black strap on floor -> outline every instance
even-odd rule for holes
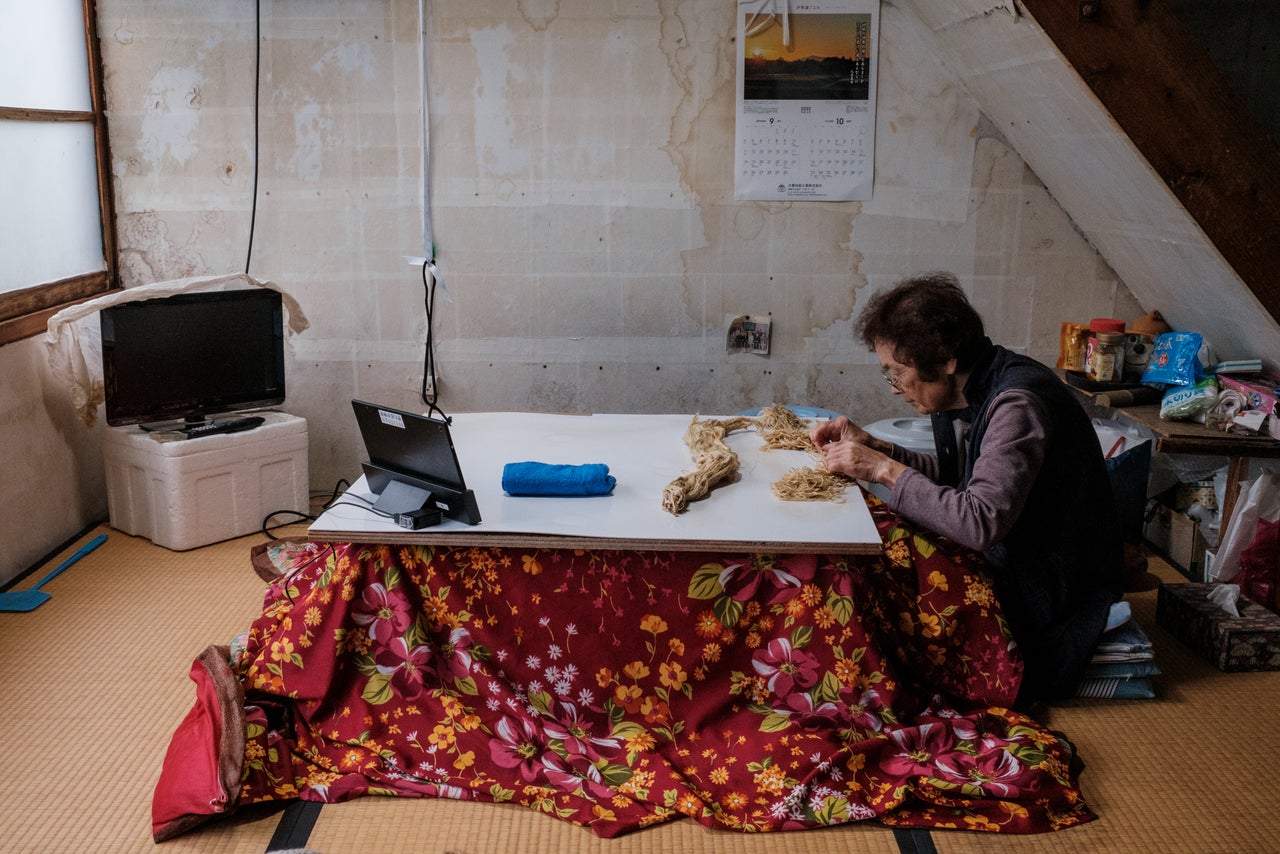
[[[266,851],[271,852],[305,848],[323,804],[318,802],[295,800],[286,808],[268,845]]]
[[[894,827],[893,832],[900,854],[937,854],[937,850],[933,843],[931,836],[928,830],[924,828],[914,828]]]
[[[305,848],[323,804],[318,802],[295,800],[284,812],[266,850],[271,852]],[[895,827],[892,831],[900,854],[938,854],[928,829]]]

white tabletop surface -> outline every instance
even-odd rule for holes
[[[771,485],[788,471],[813,465],[807,453],[762,449],[763,437],[753,429],[731,432],[726,441],[740,458],[740,480],[717,486],[708,497],[691,503],[685,512],[676,516],[661,508],[663,490],[672,480],[695,469],[691,453],[683,439],[693,415],[599,414],[586,416],[504,412],[454,414],[451,432],[466,484],[475,494],[483,521],[473,526],[449,519],[426,529],[411,532],[359,507],[342,504],[330,508],[314,522],[309,533],[315,538],[397,542],[455,542],[469,545],[489,540],[488,535],[546,535],[558,538],[603,538],[627,547],[695,548],[737,546],[802,551],[871,552],[879,550],[880,539],[857,486],[849,486],[844,503],[782,501],[772,494]],[[605,463],[617,482],[611,495],[586,497],[512,497],[500,487],[504,464],[523,461],[564,464]],[[347,493],[370,497],[363,477]]]

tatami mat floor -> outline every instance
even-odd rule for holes
[[[0,852],[266,852],[282,812],[246,812],[156,847],[150,839],[150,799],[168,740],[195,698],[187,673],[195,656],[210,643],[225,643],[258,615],[263,584],[248,565],[249,548],[263,539],[257,535],[177,553],[103,526],[71,544],[42,570],[52,567],[101,531],[108,541],[44,587],[52,598],[34,611],[0,615]],[[1040,719],[1072,737],[1086,764],[1081,787],[1100,820],[1059,833],[1026,837],[938,831],[905,839],[876,824],[790,834],[742,836],[680,821],[611,841],[520,807],[371,797],[322,809],[306,840],[308,849],[328,854],[575,852],[681,854],[692,852],[938,852],[942,854],[1050,852],[1169,852],[1241,854],[1280,852],[1280,673],[1222,673],[1195,656],[1155,623],[1155,580],[1181,581],[1177,572],[1153,558],[1149,588],[1129,595],[1136,617],[1152,639],[1161,670],[1155,700],[1079,700],[1046,709]],[[300,526],[279,533],[303,534]]]

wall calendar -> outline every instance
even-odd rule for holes
[[[735,156],[735,198],[743,200],[869,200],[873,181],[878,16],[880,0],[737,0],[737,104]]]

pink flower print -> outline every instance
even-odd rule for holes
[[[953,735],[949,727],[939,723],[928,723],[913,727],[905,727],[888,733],[890,743],[880,760],[880,766],[887,773],[897,776],[933,776],[935,766],[939,758],[951,754],[955,743]]]
[[[614,796],[615,792],[604,780],[599,768],[585,763],[576,763],[582,767],[569,767],[557,754],[549,753],[543,757],[543,768],[549,781],[558,790],[571,793],[584,792],[591,798],[604,799]]]
[[[776,604],[788,601],[798,594],[805,583],[812,580],[816,572],[816,557],[812,555],[793,555],[774,562],[770,559],[761,560],[751,565],[736,564],[727,566],[720,574],[718,579],[725,594],[738,601],[744,602],[755,598],[762,585],[767,584],[776,591],[767,604]]]
[[[592,735],[594,723],[580,716],[578,709],[573,703],[559,703],[559,712],[558,719],[544,721],[545,733],[552,739],[561,741],[571,763],[576,766],[581,763],[574,762],[574,757],[584,757],[587,761],[584,765],[592,764],[601,759],[607,759],[616,755],[620,747],[619,739],[607,736]]]
[[[976,718],[962,716],[957,711],[946,704],[941,696],[935,694],[928,708],[917,718],[917,722],[938,721],[950,728],[955,739],[959,741],[978,741],[980,737],[991,737],[982,735],[977,727],[978,722]]]
[[[404,594],[399,591],[388,591],[386,587],[378,582],[364,588],[361,601],[353,606],[353,617],[359,625],[368,627],[368,635],[376,644],[386,644],[391,638],[403,633],[413,621],[413,610]]]
[[[852,597],[854,593],[853,574],[846,568],[842,569],[833,564],[829,564],[823,568],[831,571],[830,589],[833,594],[843,597]]]
[[[845,688],[840,691],[841,704],[850,726],[863,731],[878,732],[883,729],[884,723],[881,713],[886,707],[878,691],[869,688],[863,691],[857,698],[853,700],[854,688]]]
[[[526,718],[517,720],[505,715],[495,728],[497,737],[490,740],[490,755],[495,763],[505,768],[517,769],[525,782],[533,782],[541,778],[544,768],[542,761],[544,755],[550,753],[545,736],[533,720]]]
[[[828,732],[836,726],[840,713],[840,709],[835,702],[827,701],[815,706],[813,698],[809,692],[797,692],[785,697],[785,704],[791,715],[791,721],[805,732]]]
[[[452,630],[447,641],[440,645],[440,653],[443,664],[447,667],[454,677],[461,678],[467,677],[470,673],[474,664],[474,660],[471,650],[474,642],[471,634],[467,629],[460,627]]]
[[[770,642],[766,648],[755,652],[752,663],[757,673],[766,680],[767,687],[780,698],[790,694],[793,687],[806,689],[814,684],[818,677],[818,661],[814,656],[802,650],[794,649],[788,640],[779,638]]]
[[[1000,798],[1018,798],[1025,792],[1033,792],[1039,788],[1038,780],[1031,774],[1025,772],[1025,768],[1011,752],[1001,747],[974,755],[964,752],[956,751],[938,759],[935,776],[942,780],[974,787],[982,793]]]
[[[374,661],[380,672],[392,674],[390,684],[394,692],[403,699],[409,700],[418,696],[423,692],[425,684],[425,672],[432,658],[432,651],[429,646],[422,645],[409,649],[404,637],[394,637],[388,645],[375,652]]]

